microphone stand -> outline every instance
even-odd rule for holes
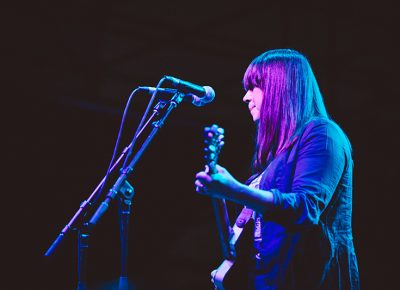
[[[79,226],[76,225],[88,211],[90,206],[95,202],[99,189],[102,187],[106,180],[106,175],[98,185],[89,197],[88,199],[83,201],[80,206],[79,209],[53,242],[44,255],[50,257],[61,242],[62,242],[69,231],[78,229],[78,276],[77,290],[86,290],[87,278],[87,253],[89,246],[89,230],[88,223],[84,222]],[[110,169],[110,172],[112,172],[128,151],[131,146],[133,146],[133,142],[124,149],[120,156]],[[121,234],[121,239],[126,239],[125,229],[127,229],[127,218],[123,217],[124,230]],[[123,250],[124,254],[128,250]],[[126,288],[121,288],[121,290],[128,289]],[[125,200],[124,204],[128,204]],[[126,246],[126,243],[122,244]]]
[[[92,205],[96,198],[96,194],[103,185],[106,180],[106,175],[97,186],[91,194],[88,199],[83,201],[80,206],[78,210],[71,219],[68,223],[62,230],[52,244],[48,249],[44,255],[48,257],[52,255],[55,250],[64,239],[69,231],[75,229],[75,226],[81,218],[87,211],[87,208]],[[110,169],[110,172],[113,171],[118,164],[122,159],[132,145],[132,142],[129,146],[124,149],[120,156]]]
[[[64,239],[67,234],[70,230],[76,230],[76,224],[83,219],[82,218],[87,212],[90,206],[94,204],[98,198],[100,194],[99,190],[104,186],[108,176],[116,167],[122,159],[127,152],[128,154],[126,158],[130,157],[129,156],[130,152],[133,147],[137,137],[141,134],[143,130],[152,119],[157,112],[154,111],[150,118],[148,120],[146,124],[142,126],[142,123],[139,124],[140,131],[135,133],[134,140],[125,148],[117,160],[109,169],[107,174],[103,178],[91,194],[88,199],[83,201],[80,206],[78,210],[71,219],[68,223],[62,230],[45,253],[45,256],[48,257],[52,255],[55,250]],[[136,88],[132,93],[130,97],[128,102],[130,102],[131,97],[141,88]],[[161,82],[164,80],[162,78]],[[144,114],[147,115],[147,112]]]
[[[51,256],[55,250],[64,239],[69,230],[74,230],[78,229],[78,277],[77,290],[87,290],[87,252],[89,245],[89,238],[94,226],[107,209],[110,202],[120,192],[119,205],[120,234],[121,242],[121,271],[119,283],[119,290],[128,290],[127,266],[128,248],[128,233],[131,202],[134,195],[134,190],[127,180],[128,176],[132,173],[134,167],[158,131],[164,124],[166,119],[169,115],[183,100],[184,94],[178,92],[168,101],[159,101],[153,110],[153,114],[142,128],[137,134],[136,138],[143,132],[144,128],[151,120],[155,116],[160,114],[159,109],[163,109],[168,103],[169,105],[160,119],[152,124],[153,129],[129,165],[125,168],[121,170],[121,175],[108,193],[105,200],[101,204],[89,222],[81,222],[80,226],[75,225],[87,214],[89,209],[96,201],[98,197],[98,191],[106,182],[107,174],[101,181],[89,197],[88,199],[83,201],[78,210],[69,222],[53,242],[46,252],[44,256]],[[133,145],[133,140],[123,151],[118,159],[110,168],[110,173],[114,170],[123,157]]]
[[[140,159],[160,128],[164,125],[166,119],[172,111],[174,109],[182,102],[184,94],[178,93],[169,101],[169,106],[164,113],[164,115],[156,122],[152,124],[153,128],[147,138],[143,143],[141,147],[133,158],[133,159],[127,167],[122,170],[120,176],[111,188],[106,196],[105,200],[101,203],[97,210],[92,217],[89,222],[90,227],[93,228],[97,223],[102,216],[107,210],[111,201],[115,198],[123,184],[127,179],[132,172],[135,166]],[[157,108],[155,110],[159,110]]]
[[[119,177],[109,191],[104,200],[99,206],[96,211],[86,224],[86,228],[91,231],[108,209],[111,202],[119,193],[122,195],[119,199],[120,227],[121,245],[121,273],[119,281],[119,290],[128,290],[127,263],[128,259],[128,229],[131,203],[134,193],[133,187],[127,181],[135,166],[140,159],[160,128],[164,125],[165,121],[172,111],[174,109],[183,101],[184,94],[176,93],[168,103],[169,105],[159,120],[152,124],[153,128],[152,130],[144,142],[127,167],[123,168]],[[154,112],[159,113],[159,108],[163,109],[167,104],[164,102],[159,102],[155,107]],[[80,269],[85,266],[85,262],[80,259],[78,259],[81,264]],[[87,290],[84,288],[78,288],[78,290]],[[87,240],[86,235],[83,240]],[[81,273],[85,273],[84,269]],[[79,287],[82,283],[78,283]]]
[[[131,204],[134,194],[134,189],[126,180],[120,190],[121,195],[120,199],[119,208],[120,232],[121,248],[121,273],[119,283],[119,290],[128,290],[127,268],[128,246],[128,231],[130,211]],[[77,290],[87,290],[87,254],[89,246],[90,227],[86,220],[78,231],[78,275]],[[155,107],[152,114],[137,134],[136,138],[142,133],[144,129],[155,116],[159,114],[158,108],[159,108],[165,105],[160,101]],[[125,153],[134,145],[135,140],[133,140],[129,146],[125,148],[122,154],[110,170],[110,173],[120,161]],[[46,255],[52,252],[64,236],[64,232],[62,232],[47,252]],[[69,224],[74,223],[77,219],[78,214],[83,212],[83,208],[82,206]],[[106,178],[105,176],[92,195],[91,199],[96,191],[102,186]],[[71,228],[67,226],[63,230]],[[85,203],[86,206],[91,203]]]
[[[119,199],[119,213],[120,229],[121,251],[121,271],[118,290],[128,290],[127,266],[128,250],[128,230],[131,204],[134,194],[134,188],[126,180],[120,190],[121,195]],[[78,232],[78,277],[77,290],[87,290],[87,254],[89,246],[90,229],[89,225],[86,221]]]

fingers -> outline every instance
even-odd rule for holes
[[[200,180],[203,183],[208,183],[212,182],[212,177],[205,172],[204,171],[200,171],[202,172],[197,173],[195,177],[196,177],[196,180]]]
[[[208,195],[210,194],[209,192],[209,188],[204,184],[198,180],[196,180],[195,183],[195,189],[197,193],[204,195]]]
[[[206,190],[206,188],[200,181],[196,180],[195,183],[196,188],[195,186],[195,188],[197,193],[204,194],[205,194]]]
[[[207,188],[206,186],[210,184],[212,182],[212,178],[205,172],[207,171],[200,171],[202,172],[198,172],[195,177],[196,178],[195,183],[195,188],[197,193],[203,194],[207,194]],[[207,167],[206,170],[208,169]]]
[[[204,187],[204,185],[198,180],[195,181],[195,186],[198,187]]]
[[[215,183],[215,179],[218,175],[209,175],[209,168],[206,164],[204,171],[202,171],[198,172],[195,176],[195,186],[196,192],[200,193],[201,194],[209,194],[209,191],[214,187],[213,183]],[[221,173],[227,171],[222,166],[218,165],[216,167],[219,173],[220,171]]]
[[[212,183],[214,179],[213,178],[209,173],[209,168],[206,164],[205,169],[206,170],[198,172],[195,176],[196,181],[198,181],[203,185],[210,185],[210,183]],[[226,172],[225,168],[219,165],[216,166],[217,170],[222,173],[222,172]],[[196,185],[197,187],[197,184]]]

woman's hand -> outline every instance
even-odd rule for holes
[[[209,171],[207,165],[205,170],[197,173],[195,182],[196,188],[196,192],[205,195],[217,198],[224,198],[231,199],[240,186],[240,182],[238,181],[224,168],[222,166],[216,165],[217,173],[213,174],[209,174]]]
[[[233,202],[249,207],[258,212],[263,213],[267,211],[273,204],[273,193],[270,191],[253,188],[238,181],[224,168],[222,166],[216,165],[217,173],[213,174],[209,174],[208,166],[204,171],[197,172],[195,183],[196,187],[196,191],[200,194],[216,198],[226,199]]]

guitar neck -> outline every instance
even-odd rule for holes
[[[231,234],[232,230],[230,224],[226,203],[224,199],[211,198],[218,232],[220,244],[224,260],[231,256],[231,251],[229,241]]]
[[[232,231],[229,220],[228,212],[225,200],[221,199],[211,198],[220,242],[221,247],[223,256],[225,259],[231,256],[230,244],[229,241]],[[213,174],[217,173],[216,165],[219,153],[224,143],[223,141],[224,135],[223,137],[224,130],[216,125],[215,124],[210,127],[206,127],[204,131],[205,135],[205,142],[207,146],[205,148],[205,158],[207,166],[208,166],[209,174]]]

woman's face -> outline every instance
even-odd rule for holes
[[[253,121],[258,121],[260,117],[260,113],[262,101],[264,96],[263,92],[260,88],[256,87],[255,86],[252,90],[248,90],[243,98],[243,101],[248,104],[248,106],[251,116],[252,114]]]

